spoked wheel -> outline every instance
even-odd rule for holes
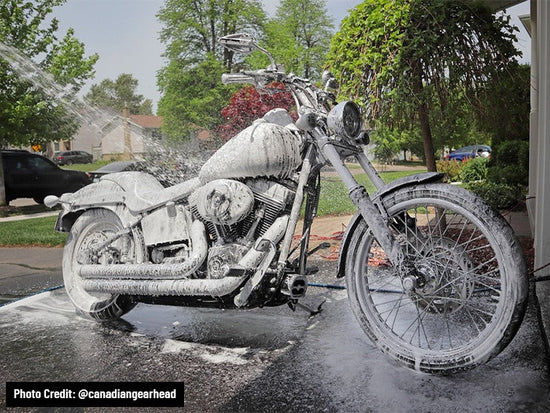
[[[525,262],[521,248],[513,232],[505,220],[482,201],[469,192],[453,186],[438,184],[399,189],[384,199],[393,233],[414,265],[416,272],[414,279],[400,276],[363,221],[352,236],[346,259],[346,280],[351,306],[363,329],[381,350],[410,368],[431,373],[448,373],[471,368],[497,355],[512,339],[520,325],[526,308],[528,291]]]
[[[99,320],[105,320],[116,319],[132,309],[136,305],[129,297],[99,293],[89,293],[82,288],[82,280],[78,271],[79,266],[87,264],[100,264],[105,265],[123,263],[141,263],[145,261],[146,253],[141,233],[135,229],[128,234],[123,235],[112,242],[107,242],[117,233],[122,230],[123,226],[116,214],[109,210],[101,209],[92,209],[82,214],[73,225],[64,249],[63,258],[63,276],[66,290],[78,313],[87,317]]]

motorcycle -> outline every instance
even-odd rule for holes
[[[63,274],[66,291],[79,314],[98,320],[117,319],[140,302],[146,303],[240,309],[288,304],[292,309],[305,294],[314,268],[308,266],[310,227],[315,217],[321,186],[320,171],[325,164],[334,168],[346,186],[357,211],[347,227],[339,251],[337,277],[344,277],[351,307],[364,332],[383,352],[407,367],[429,373],[446,373],[469,369],[494,357],[511,341],[522,320],[527,303],[527,271],[521,247],[508,223],[483,201],[462,188],[442,183],[442,174],[431,172],[410,176],[385,184],[363,151],[369,135],[363,130],[361,109],[352,101],[337,102],[330,90],[335,84],[334,77],[325,72],[322,87],[285,71],[276,64],[270,53],[246,33],[222,37],[221,45],[233,52],[246,54],[259,49],[272,63],[265,69],[222,75],[223,83],[249,83],[261,90],[276,81],[294,96],[299,117],[296,123],[283,108],[272,110],[224,144],[201,168],[198,176],[165,189],[153,176],[143,172],[125,172],[110,174],[72,194],[46,197],[47,206],[62,205],[55,229],[70,233],[63,254]],[[353,157],[377,189],[370,196],[343,161]],[[302,234],[295,247],[292,240],[304,205]]]

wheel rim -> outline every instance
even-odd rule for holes
[[[506,307],[504,297],[511,292],[504,273],[503,256],[496,239],[472,213],[450,201],[414,199],[400,203],[390,209],[389,213],[394,219],[394,232],[399,242],[404,245],[406,254],[422,256],[414,262],[417,270],[423,275],[423,284],[412,291],[406,289],[396,271],[387,261],[385,256],[371,236],[364,237],[358,248],[355,269],[358,274],[354,281],[361,309],[376,337],[384,336],[390,339],[385,343],[388,352],[407,357],[410,363],[436,363],[473,354],[477,357],[485,357],[493,348],[482,344],[498,342],[510,320],[512,311]],[[405,225],[405,221],[412,218],[416,221],[415,227]],[[446,212],[438,215],[437,208],[441,208]],[[404,219],[403,211],[408,212],[409,218]]]
[[[81,310],[88,313],[101,311],[112,305],[119,296],[106,293],[89,293],[82,288],[83,280],[78,274],[80,265],[99,264],[103,265],[116,264],[120,262],[122,256],[131,258],[134,250],[133,239],[129,236],[121,237],[97,254],[93,254],[91,251],[106,240],[112,235],[119,231],[120,227],[113,223],[101,220],[89,224],[84,228],[75,241],[74,249],[70,262],[70,269],[64,270],[65,282],[65,287],[75,306]]]

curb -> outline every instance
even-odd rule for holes
[[[48,212],[40,213],[25,215],[17,215],[6,217],[0,218],[0,222],[7,222],[23,220],[37,218],[47,217],[51,216],[55,216],[59,214],[59,211],[51,211],[53,212]]]

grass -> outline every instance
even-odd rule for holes
[[[94,171],[110,163],[112,163],[108,161],[100,160],[93,163],[85,164],[75,164],[63,166],[61,166],[62,169],[71,170],[73,170],[85,172],[89,172]]]
[[[318,209],[318,216],[329,215],[342,215],[355,213],[356,208],[349,198],[347,189],[339,177],[325,177],[321,177],[321,191]],[[387,183],[405,176],[413,175],[424,171],[415,170],[413,171],[401,171],[381,172],[380,174],[383,180]],[[366,174],[356,174],[355,179],[366,188],[367,192],[371,195],[375,193],[375,187],[369,180]]]
[[[62,246],[66,242],[67,234],[55,232],[54,227],[57,217],[38,218],[7,222],[0,222],[0,247],[11,246],[18,246],[29,247],[33,246],[48,247]],[[322,176],[321,191],[318,212],[318,216],[352,214],[357,210],[348,197],[348,191],[338,176]],[[390,182],[399,178],[421,172],[417,170],[402,172],[381,172],[380,175],[385,182]],[[358,182],[366,187],[368,194],[373,194],[376,190],[364,173],[354,175]],[[38,211],[29,210],[24,213],[42,212],[43,206],[35,205],[29,207],[41,209]],[[20,209],[28,207],[20,207]]]
[[[45,247],[54,247],[63,246],[67,238],[67,233],[59,233],[54,231],[54,227],[57,217],[52,215],[51,217],[37,218],[6,222],[0,222],[0,246],[4,247],[9,246],[17,246],[30,247],[34,246]]]

